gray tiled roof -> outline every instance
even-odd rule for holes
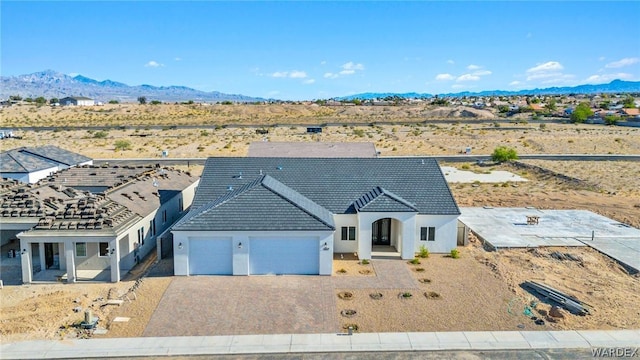
[[[0,155],[0,173],[27,173],[41,170],[57,168],[57,164],[53,162],[42,159],[20,151],[22,149],[15,149],[2,152]]]
[[[198,208],[195,208],[174,226],[172,230],[176,230],[255,231],[294,230],[335,230],[333,216],[329,211],[271,177],[262,175],[233,190],[228,190],[216,199]]]
[[[380,187],[376,187],[365,194],[354,202],[354,206],[358,212],[416,212],[418,211],[415,205],[400,197]]]
[[[31,172],[55,167],[61,164],[69,166],[73,166],[93,160],[92,159],[82,155],[51,145],[36,147],[24,147],[10,150],[3,152],[0,156],[0,171],[8,173],[20,173]]]
[[[83,155],[76,153],[54,146],[50,145],[34,147],[25,148],[24,151],[47,159],[50,159],[56,162],[70,166],[77,165],[86,162],[91,161],[92,159]]]
[[[226,194],[228,186],[239,187],[252,181],[263,174],[267,174],[298,193],[334,214],[348,214],[357,212],[353,203],[376,186],[392,191],[396,199],[400,198],[415,207],[419,214],[448,215],[459,215],[460,212],[437,162],[431,158],[230,158],[209,158],[206,163],[192,208],[198,208]],[[280,208],[272,206],[271,213]]]

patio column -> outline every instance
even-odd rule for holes
[[[20,239],[20,250],[21,258],[22,276],[22,280],[24,284],[32,283],[32,257],[31,244],[24,239]]]
[[[120,251],[117,238],[110,240],[109,245],[110,266],[111,268],[111,282],[115,283],[120,281],[120,265],[119,267],[120,259]]]
[[[416,235],[416,215],[414,215],[402,222],[402,234],[401,259],[412,259],[415,257]]]
[[[66,261],[67,281],[69,283],[75,283],[76,281],[75,253],[75,243],[71,240],[66,240],[64,243],[64,249]]]

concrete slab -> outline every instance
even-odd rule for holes
[[[463,332],[435,332],[436,336],[439,342],[439,349],[469,349],[470,345],[468,340]]]
[[[628,267],[633,272],[640,271],[640,230],[600,215],[585,210],[540,210],[533,208],[475,208],[461,208],[461,215],[459,220],[467,226],[483,240],[496,249],[505,248],[519,248],[557,246],[589,246],[607,255]],[[527,216],[537,216],[539,220],[537,225],[527,225]]]
[[[521,182],[526,182],[528,180],[508,171],[492,171],[488,174],[480,173],[475,173],[471,171],[460,170],[454,167],[442,166],[441,169],[448,183],[471,183],[475,182],[488,183]]]
[[[128,317],[115,317],[113,320],[113,322],[127,322],[131,319]]]
[[[557,341],[564,344],[573,345],[577,348],[582,347],[589,347],[590,345],[587,340],[576,331],[572,330],[566,331],[555,331],[551,332],[551,336]]]
[[[427,333],[411,332],[407,334],[411,343],[412,349],[417,350],[434,350],[439,349],[439,341],[435,333]]]

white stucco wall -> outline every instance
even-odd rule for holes
[[[53,166],[50,168],[44,169],[27,173],[17,173],[3,172],[2,177],[14,179],[26,183],[35,183],[42,179],[47,177],[58,170],[58,166]]]
[[[425,245],[430,252],[435,253],[448,253],[457,246],[457,215],[416,215],[415,238],[415,244],[414,251],[418,252],[421,245]],[[420,241],[420,227],[436,227],[435,241]]]
[[[333,253],[333,232],[329,231],[287,231],[281,232],[249,231],[218,231],[214,232],[202,231],[173,231],[174,265],[174,275],[189,275],[189,243],[192,238],[232,238],[233,264],[233,275],[249,275],[249,262],[251,238],[261,238],[266,236],[287,238],[290,237],[316,237],[319,249],[319,275],[331,275],[332,271]],[[323,250],[325,242],[328,246],[328,250]],[[240,248],[236,245],[240,243],[244,244]]]
[[[335,253],[354,253],[358,252],[358,243],[360,239],[360,233],[358,227],[358,219],[356,214],[350,214],[348,215],[340,214],[338,215],[334,215],[333,217],[336,230],[333,236],[333,248]],[[341,235],[342,227],[346,226],[351,226],[356,227],[356,240],[354,241],[344,240],[346,241],[341,240]]]

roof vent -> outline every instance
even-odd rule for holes
[[[421,162],[422,165],[426,164],[425,163],[424,159],[422,159]]]
[[[239,172],[239,174],[237,178],[240,179],[242,179],[242,172]]]
[[[229,185],[227,188],[228,191],[232,191],[233,190],[233,186]]]
[[[153,185],[154,187],[158,187],[158,183],[156,179],[153,180]]]
[[[278,170],[282,170],[284,168],[280,165],[279,165],[275,168]]]

